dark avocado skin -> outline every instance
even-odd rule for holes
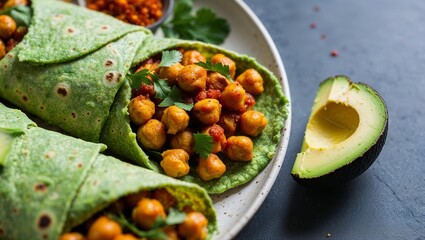
[[[387,134],[388,130],[388,121],[389,123],[388,111],[386,111],[387,118],[385,122],[385,126],[380,136],[372,147],[367,150],[362,156],[357,158],[348,164],[332,172],[322,176],[315,178],[299,178],[297,174],[292,174],[293,179],[301,185],[308,188],[315,189],[329,189],[342,187],[346,183],[352,180],[360,175],[368,169],[375,161],[379,155],[386,141]],[[368,86],[375,94],[381,98],[386,109],[385,101],[382,98],[372,87]],[[359,84],[367,85],[368,84],[360,83]]]

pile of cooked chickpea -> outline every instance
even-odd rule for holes
[[[28,31],[27,27],[23,26],[18,26],[13,18],[7,15],[0,15],[0,60],[5,56],[7,52],[11,51],[23,38]],[[1,12],[17,5],[28,5],[28,0],[8,0],[6,1],[0,1],[0,12]]]
[[[125,215],[130,221],[133,224],[138,228],[145,231],[149,231],[157,220],[157,218],[161,218],[165,219],[171,207],[176,207],[178,201],[165,189],[158,189],[151,191],[143,191],[139,193],[131,194],[122,198],[110,207],[105,212],[113,213],[119,211]],[[116,221],[104,214],[101,214],[91,219],[71,232],[62,234],[59,240],[139,240],[140,238],[135,235],[128,229],[122,226]],[[206,239],[208,232],[207,228],[208,224],[208,219],[200,212],[192,210],[190,206],[186,206],[183,210],[186,214],[184,221],[180,224],[176,225],[166,226],[161,229],[167,236],[169,240],[187,239],[200,240]]]
[[[254,96],[261,94],[264,90],[262,76],[254,69],[247,69],[237,76],[235,81],[228,79],[219,73],[207,70],[195,63],[208,61],[199,51],[178,49],[182,54],[182,60],[178,63],[168,67],[158,67],[160,56],[156,56],[143,62],[137,71],[147,69],[158,74],[161,79],[167,79],[169,85],[179,87],[183,96],[182,102],[195,104],[189,112],[175,105],[165,108],[156,106],[162,101],[155,98],[154,86],[143,84],[139,90],[133,92],[133,98],[129,104],[128,109],[131,121],[137,128],[137,139],[142,148],[157,151],[168,149],[162,152],[163,159],[160,164],[166,174],[172,177],[181,177],[187,175],[190,170],[190,165],[195,166],[199,177],[204,181],[220,178],[226,171],[226,165],[219,157],[223,155],[233,161],[251,161],[253,157],[253,142],[250,137],[255,137],[261,134],[268,121],[262,113],[253,109],[255,102]],[[201,133],[211,135],[214,144],[212,151],[206,159],[196,155],[194,149],[194,133]],[[213,64],[220,63],[229,67],[231,78],[235,79],[237,65],[231,58],[219,53],[214,55],[208,60]]]

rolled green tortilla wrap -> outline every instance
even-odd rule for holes
[[[143,29],[116,22],[117,28],[127,29],[124,33],[118,30],[113,37],[92,39],[88,37],[70,40],[66,37],[71,29],[71,37],[75,37],[73,30],[78,29],[75,33],[90,37],[92,29],[101,29],[106,20],[92,20],[106,17],[102,14],[86,10],[80,14],[78,22],[72,15],[75,9],[64,3],[56,3],[46,11],[43,6],[44,0],[33,0],[34,16],[29,33],[22,42],[0,62],[0,97],[62,129],[69,134],[93,142],[102,142],[108,146],[108,150],[114,155],[155,171],[162,172],[158,162],[149,158],[137,142],[135,130],[131,127],[127,105],[131,99],[131,87],[124,77],[145,60],[165,50],[175,49],[198,50],[208,58],[217,53],[222,53],[236,61],[238,75],[248,68],[255,68],[264,78],[264,92],[256,98],[255,109],[261,111],[269,121],[262,134],[254,139],[254,158],[249,162],[237,162],[224,159],[227,169],[225,174],[217,180],[202,181],[194,169],[183,180],[196,183],[207,189],[208,193],[220,193],[250,181],[272,160],[277,148],[287,116],[287,101],[278,80],[271,72],[252,58],[209,44],[205,43],[153,37]],[[69,19],[73,28],[68,28],[68,24],[46,24],[57,20],[62,19]],[[90,25],[94,22],[99,23],[97,27],[86,30],[85,26]],[[45,36],[55,35],[66,35],[53,40]],[[50,51],[50,43],[55,50],[64,45],[65,50]],[[83,42],[86,47],[77,47],[76,41]],[[40,41],[45,44],[36,44]],[[72,54],[74,47],[76,53]]]
[[[193,211],[198,211],[204,214],[208,220],[208,236],[211,237],[216,229],[216,219],[211,200],[205,190],[194,184],[184,182],[167,177],[149,170],[125,163],[113,158],[98,153],[104,149],[104,145],[91,143],[39,128],[20,111],[9,109],[0,103],[0,144],[2,150],[0,154],[5,159],[1,163],[0,172],[0,239],[58,239],[61,234],[84,222],[92,216],[120,198],[129,194],[150,190],[165,189],[177,200],[176,209],[181,210],[189,205]],[[5,145],[7,150],[3,151]]]

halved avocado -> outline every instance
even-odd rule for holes
[[[337,76],[325,80],[321,83],[315,99],[311,114],[306,128],[304,140],[301,150],[297,155],[292,171],[293,178],[302,185],[317,187],[334,187],[342,184],[360,175],[371,166],[378,156],[385,142],[388,129],[388,112],[384,101],[374,89],[363,83],[353,83],[347,76]]]

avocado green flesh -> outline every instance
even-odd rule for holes
[[[385,105],[382,99],[368,86],[360,83],[356,84],[352,83],[347,77],[339,76],[339,77],[327,79],[321,84],[315,100],[305,133],[304,142],[300,153],[298,154],[291,173],[299,178],[316,178],[330,173],[354,161],[361,156],[374,145],[386,126],[387,116]]]

